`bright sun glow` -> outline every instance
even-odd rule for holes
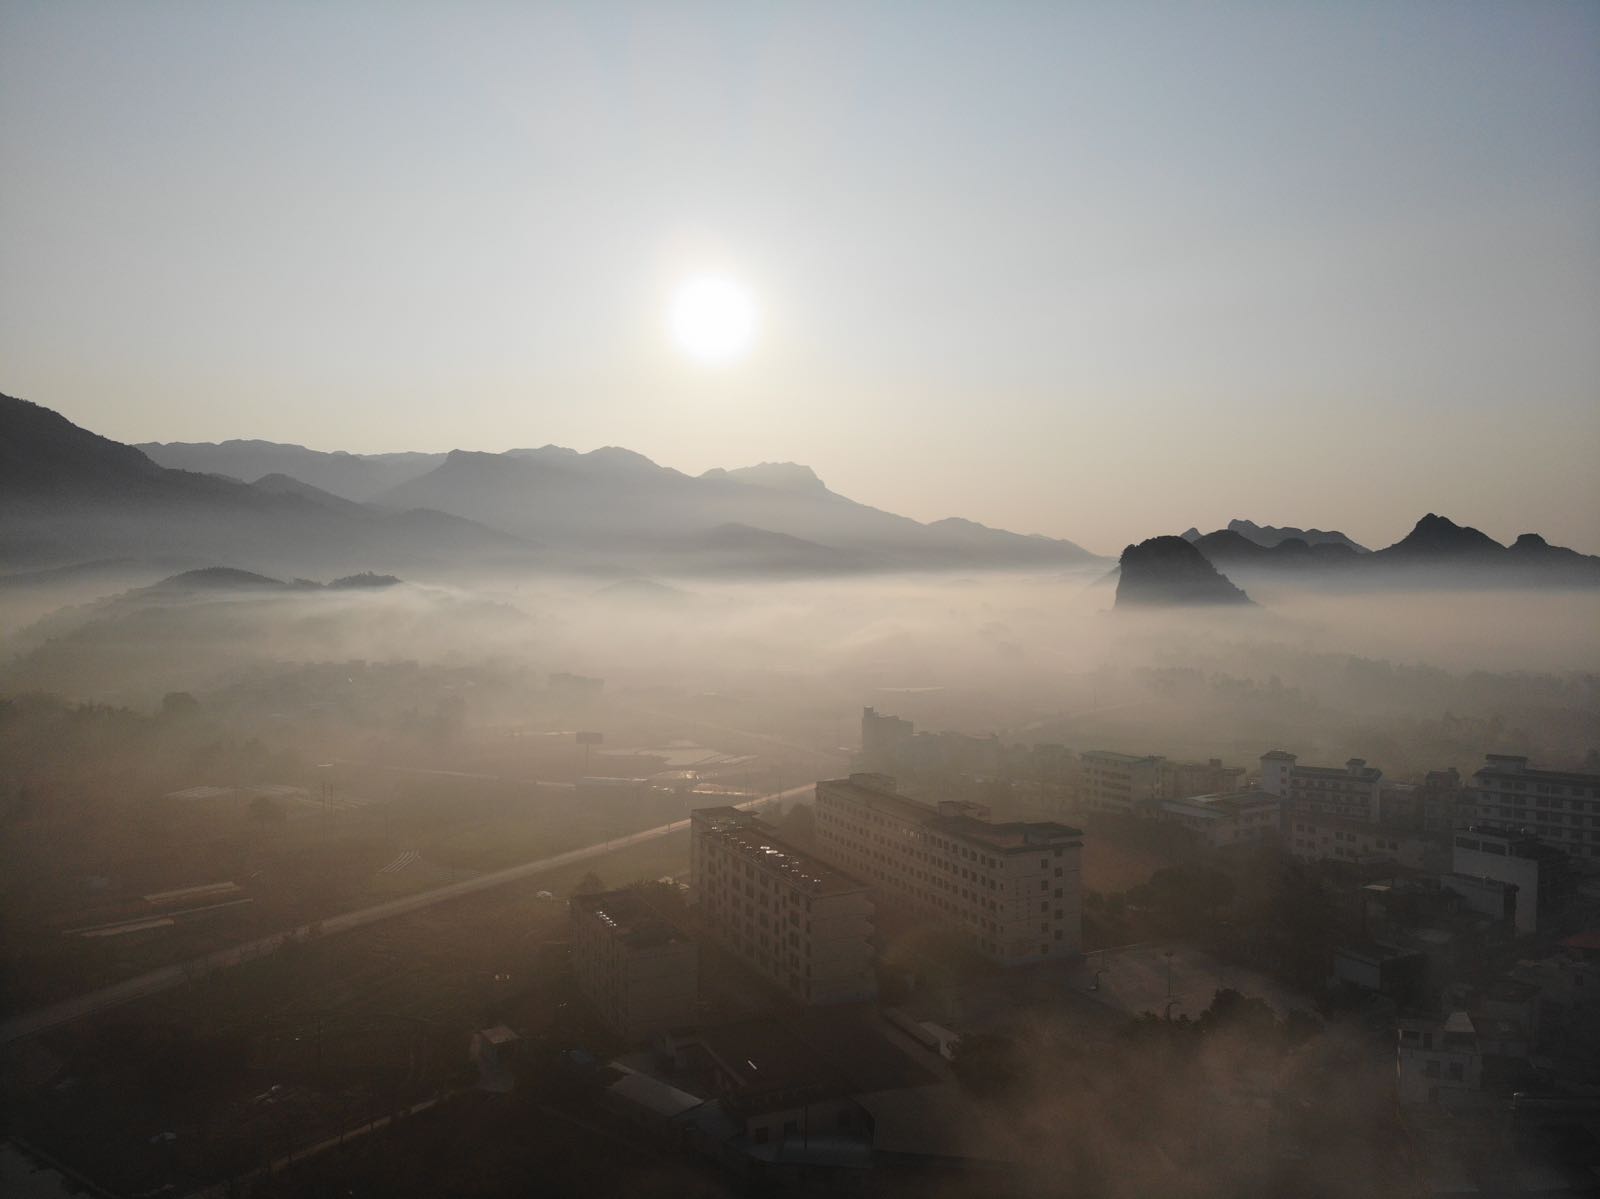
[[[674,292],[670,308],[669,325],[673,339],[680,349],[690,356],[707,363],[727,363],[742,357],[753,345],[757,328],[757,309],[751,294],[737,282],[722,276],[699,276],[685,281]]]

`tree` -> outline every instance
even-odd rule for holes
[[[1188,864],[1161,868],[1154,873],[1148,882],[1128,892],[1129,900],[1150,910],[1165,926],[1175,929],[1193,928],[1202,918],[1208,923],[1214,922],[1219,910],[1232,903],[1235,893],[1234,883],[1228,875],[1214,867]]]
[[[573,891],[573,895],[584,895],[600,893],[607,889],[605,884],[598,874],[592,870],[586,873],[577,883]]]
[[[194,715],[200,710],[200,704],[191,693],[184,691],[167,692],[162,699],[162,716],[169,718],[180,718]]]
[[[815,812],[811,804],[796,803],[791,806],[778,823],[779,832],[783,838],[800,848],[809,848],[813,846],[815,830]]]

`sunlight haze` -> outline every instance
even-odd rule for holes
[[[622,445],[689,473],[768,461],[807,463],[836,491],[925,521],[956,515],[1116,553],[1129,540],[1233,518],[1341,529],[1370,545],[1396,541],[1423,512],[1443,511],[1504,541],[1530,529],[1589,553],[1600,541],[1600,10],[1592,5],[812,5],[11,4],[0,10],[0,353],[6,389],[124,442],[262,438],[350,452]],[[693,337],[663,337],[663,295],[728,261],[759,312],[759,337],[714,319]]]

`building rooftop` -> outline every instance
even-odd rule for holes
[[[885,775],[857,773],[845,779],[823,780],[830,788],[848,790],[872,807],[895,812],[900,815],[919,821],[937,817],[939,810],[937,806],[899,794],[895,789],[895,780]]]
[[[1166,807],[1188,807],[1216,814],[1220,818],[1235,815],[1249,809],[1272,806],[1277,806],[1280,801],[1278,797],[1268,792],[1247,789],[1233,792],[1177,798],[1163,802]]]
[[[868,889],[868,884],[838,870],[811,853],[794,848],[781,840],[771,826],[752,814],[730,806],[694,809],[691,817],[694,824],[705,829],[707,835],[717,837],[755,865],[782,878],[789,884],[814,894],[843,894]]]
[[[977,804],[947,801],[936,806],[893,791],[894,781],[886,776],[855,774],[846,779],[824,780],[829,788],[849,790],[869,808],[891,812],[953,837],[959,837],[1001,852],[1017,852],[1044,845],[1054,846],[1083,836],[1082,830],[1054,822],[1013,822],[995,823],[986,819],[987,809]]]
[[[1536,781],[1584,786],[1600,787],[1600,775],[1589,773],[1543,769],[1529,766],[1527,756],[1512,755],[1486,754],[1486,764],[1477,770],[1474,777],[1495,776],[1514,776]]]
[[[574,896],[570,901],[573,910],[590,913],[611,929],[614,935],[632,948],[643,949],[691,941],[688,936],[654,911],[634,889],[622,889],[609,892]]]
[[[1518,827],[1485,823],[1472,823],[1455,831],[1457,847],[1473,849],[1474,845],[1461,846],[1462,837],[1484,839],[1503,844],[1506,856],[1529,860],[1553,861],[1564,859],[1568,856],[1564,850],[1541,841],[1528,830]]]
[[[1132,755],[1115,751],[1101,750],[1090,750],[1083,753],[1082,758],[1128,765],[1154,764],[1164,760],[1160,755]]]
[[[1081,829],[1053,822],[1017,822],[993,823],[964,816],[931,818],[927,827],[1003,852],[1014,852],[1042,846],[1054,846],[1083,837]]]
[[[1297,764],[1294,769],[1294,774],[1298,777],[1305,777],[1348,780],[1353,778],[1363,781],[1374,781],[1382,777],[1382,771],[1374,767],[1363,765],[1356,767],[1349,766],[1337,767],[1302,766]]]

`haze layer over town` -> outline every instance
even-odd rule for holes
[[[1447,8],[976,6],[8,5],[0,23],[0,525],[0,1192],[33,1195],[1378,1195],[1594,1195],[1600,1163],[1600,599],[1600,19],[1584,4]]]

